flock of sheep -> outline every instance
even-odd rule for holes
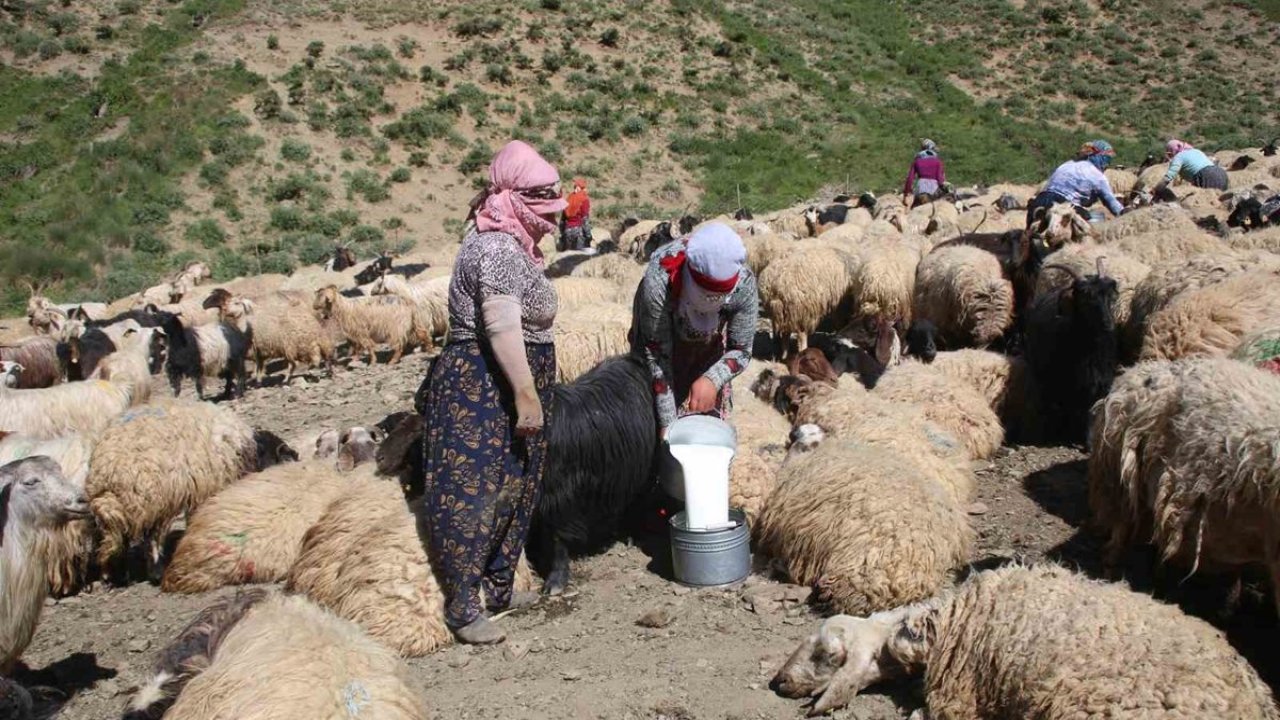
[[[765,330],[734,400],[739,449],[731,469],[731,503],[749,516],[756,552],[838,614],[825,621],[778,673],[774,687],[786,696],[813,698],[812,713],[833,711],[872,683],[920,674],[930,718],[1280,718],[1269,689],[1215,628],[1148,597],[1050,565],[979,572],[956,585],[973,555],[974,466],[1008,441],[1086,444],[1090,508],[1113,569],[1137,544],[1155,543],[1161,562],[1238,585],[1243,570],[1262,565],[1280,588],[1280,382],[1274,356],[1258,357],[1280,334],[1280,228],[1236,212],[1280,185],[1280,159],[1255,152],[1220,154],[1236,190],[1223,194],[1175,186],[1176,200],[1146,198],[1149,174],[1108,173],[1136,208],[1119,218],[1090,225],[1065,205],[1046,210],[1024,231],[1029,186],[980,187],[916,209],[869,195],[734,219],[759,279]],[[206,266],[196,263],[162,285],[114,303],[57,304],[33,291],[25,334],[0,346],[0,695],[30,714],[30,698],[8,677],[34,635],[46,596],[81,592],[97,577],[119,585],[144,576],[173,594],[255,584],[204,610],[157,656],[152,677],[124,709],[125,718],[426,718],[425,699],[411,690],[401,658],[425,655],[453,642],[414,509],[422,491],[422,419],[411,406],[376,423],[286,440],[203,398],[205,378],[223,379],[225,397],[246,392],[249,360],[259,386],[306,371],[333,373],[342,346],[353,363],[433,349],[446,333],[451,248],[415,258],[381,257],[359,268],[341,248],[327,267],[210,285]],[[555,327],[559,371],[544,487],[516,584],[559,594],[570,582],[570,554],[595,552],[624,533],[670,455],[658,441],[648,371],[627,353],[631,298],[652,250],[693,230],[699,219],[629,222],[595,250],[552,254],[548,269],[561,303]],[[174,397],[152,393],[153,375],[166,375]],[[185,379],[194,380],[197,399],[180,397]]]

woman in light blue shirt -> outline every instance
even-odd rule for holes
[[[1225,170],[1212,162],[1202,151],[1183,141],[1171,138],[1166,145],[1166,159],[1170,161],[1170,166],[1163,179],[1153,189],[1153,194],[1159,193],[1178,175],[1196,187],[1223,190],[1228,190],[1228,176]]]
[[[1061,165],[1053,172],[1045,187],[1028,206],[1025,226],[1030,227],[1036,219],[1037,210],[1063,202],[1070,203],[1083,218],[1088,219],[1090,214],[1084,209],[1100,199],[1113,215],[1120,215],[1125,208],[1115,196],[1109,183],[1103,172],[1116,153],[1106,140],[1094,140],[1085,143],[1078,152],[1076,158]]]

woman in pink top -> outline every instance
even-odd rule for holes
[[[912,161],[904,186],[903,203],[912,207],[931,202],[941,196],[942,188],[946,181],[943,163],[937,151],[936,143],[929,139],[921,139],[921,149]]]

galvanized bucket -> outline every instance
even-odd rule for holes
[[[684,512],[676,513],[670,520],[670,537],[674,576],[677,582],[692,587],[712,587],[730,585],[744,580],[751,570],[750,536],[745,514],[741,510],[731,509],[730,520],[735,523],[734,527],[707,531],[688,530]]]

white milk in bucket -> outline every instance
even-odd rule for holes
[[[730,526],[729,515],[729,467],[735,452],[732,448],[701,444],[672,444],[669,449],[673,457],[681,463],[683,473],[685,502],[688,528],[692,530],[713,530]]]

